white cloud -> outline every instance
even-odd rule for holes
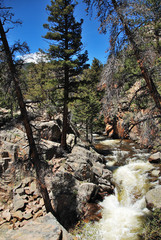
[[[46,55],[40,52],[34,52],[36,53],[26,54],[22,56],[17,56],[18,59],[22,59],[24,62],[25,63],[40,63],[38,62],[43,61],[48,62]]]

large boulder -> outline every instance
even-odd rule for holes
[[[56,121],[48,121],[46,122],[38,122],[37,121],[36,126],[38,130],[38,134],[40,134],[41,138],[48,140],[53,141],[59,142],[61,137],[61,131],[59,126]]]
[[[93,183],[98,185],[102,191],[110,192],[110,194],[113,190],[112,181],[113,183],[112,177],[112,173],[111,171],[107,169],[106,165],[104,163],[104,159],[101,155],[97,153],[92,149],[89,150],[81,146],[79,146],[75,145],[73,149],[71,154],[69,154],[65,164],[65,169],[69,172],[71,172],[76,179],[80,181],[84,181],[85,180],[89,182],[93,182]]]
[[[93,165],[88,157],[87,157],[82,154],[83,155],[77,154],[70,154],[65,164],[65,169],[73,174],[75,178],[81,181],[89,179],[91,182],[94,178],[94,175],[92,171],[92,165]]]
[[[3,240],[9,240],[7,239],[14,240],[21,240],[23,239],[28,240],[32,239],[33,240],[39,240],[37,239],[46,240],[73,240],[73,238],[59,223],[54,216],[50,213],[48,213],[48,214],[42,217],[40,217],[34,221],[31,221],[24,226],[25,227],[20,228],[17,230],[11,230],[4,234]]]
[[[71,173],[67,172],[62,168],[63,169],[59,170],[53,178],[52,183],[52,203],[59,217],[59,220],[62,225],[67,229],[69,228],[77,222],[82,216],[83,212],[83,208],[86,203],[92,201],[96,198],[98,190],[98,186],[96,184],[92,183],[84,183],[77,180]]]
[[[146,201],[147,208],[151,210],[154,209],[161,209],[161,186],[157,186],[156,188],[152,189],[146,193],[145,199]]]

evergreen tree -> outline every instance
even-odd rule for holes
[[[99,60],[95,58],[94,59],[91,68],[84,71],[82,75],[82,83],[79,87],[76,96],[78,99],[74,102],[73,107],[73,121],[80,125],[81,123],[81,127],[82,129],[84,125],[86,129],[86,139],[88,142],[89,138],[89,132],[90,134],[90,140],[92,143],[92,136],[95,124],[96,126],[99,122],[101,107],[101,100],[103,96],[103,91],[98,90],[98,85],[100,81],[101,71],[102,73],[103,66]]]
[[[82,51],[81,32],[81,28],[83,21],[77,22],[74,17],[74,9],[76,5],[73,0],[54,0],[56,1],[51,0],[51,6],[47,5],[47,10],[49,11],[48,24],[44,24],[44,26],[48,31],[44,38],[52,41],[49,48],[49,53],[52,60],[53,58],[53,63],[57,68],[57,77],[59,81],[59,86],[64,90],[63,97],[63,129],[62,134],[61,145],[65,150],[66,146],[66,138],[68,122],[68,105],[70,98],[72,92],[76,91],[77,86],[78,82],[75,81],[75,76],[82,72],[83,68],[87,67],[86,66],[87,56],[87,50],[83,54]]]
[[[53,67],[53,63],[41,61],[36,64],[34,63],[27,64],[23,69],[21,73],[21,79],[25,79],[26,85],[25,92],[24,90],[24,95],[26,99],[31,99],[32,101],[36,101],[47,107],[48,107],[47,104],[52,104],[56,105],[58,101],[57,86],[58,83],[55,75],[55,71]],[[54,91],[54,95],[53,97],[53,93]]]

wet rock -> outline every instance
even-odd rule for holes
[[[161,153],[159,152],[152,154],[149,158],[149,162],[152,163],[161,163]]]
[[[151,172],[151,176],[154,177],[159,177],[160,173],[160,170],[154,170]]]
[[[147,208],[151,210],[154,209],[161,209],[161,186],[157,186],[156,188],[152,189],[149,191],[147,193],[145,197]]]

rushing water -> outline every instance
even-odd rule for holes
[[[150,183],[148,176],[148,172],[154,167],[147,161],[149,155],[146,150],[142,150],[136,147],[134,143],[128,141],[110,140],[106,140],[99,143],[96,147],[104,149],[108,149],[112,152],[106,156],[107,163],[107,167],[113,171],[113,176],[116,187],[115,188],[115,194],[113,195],[107,196],[101,204],[103,207],[102,214],[102,218],[100,221],[93,224],[91,223],[86,224],[86,225],[81,236],[77,236],[78,239],[89,240],[139,240],[139,233],[140,233],[145,220],[145,216],[147,215],[149,211],[146,207],[145,200],[145,194],[153,184],[157,184],[157,182]]]

